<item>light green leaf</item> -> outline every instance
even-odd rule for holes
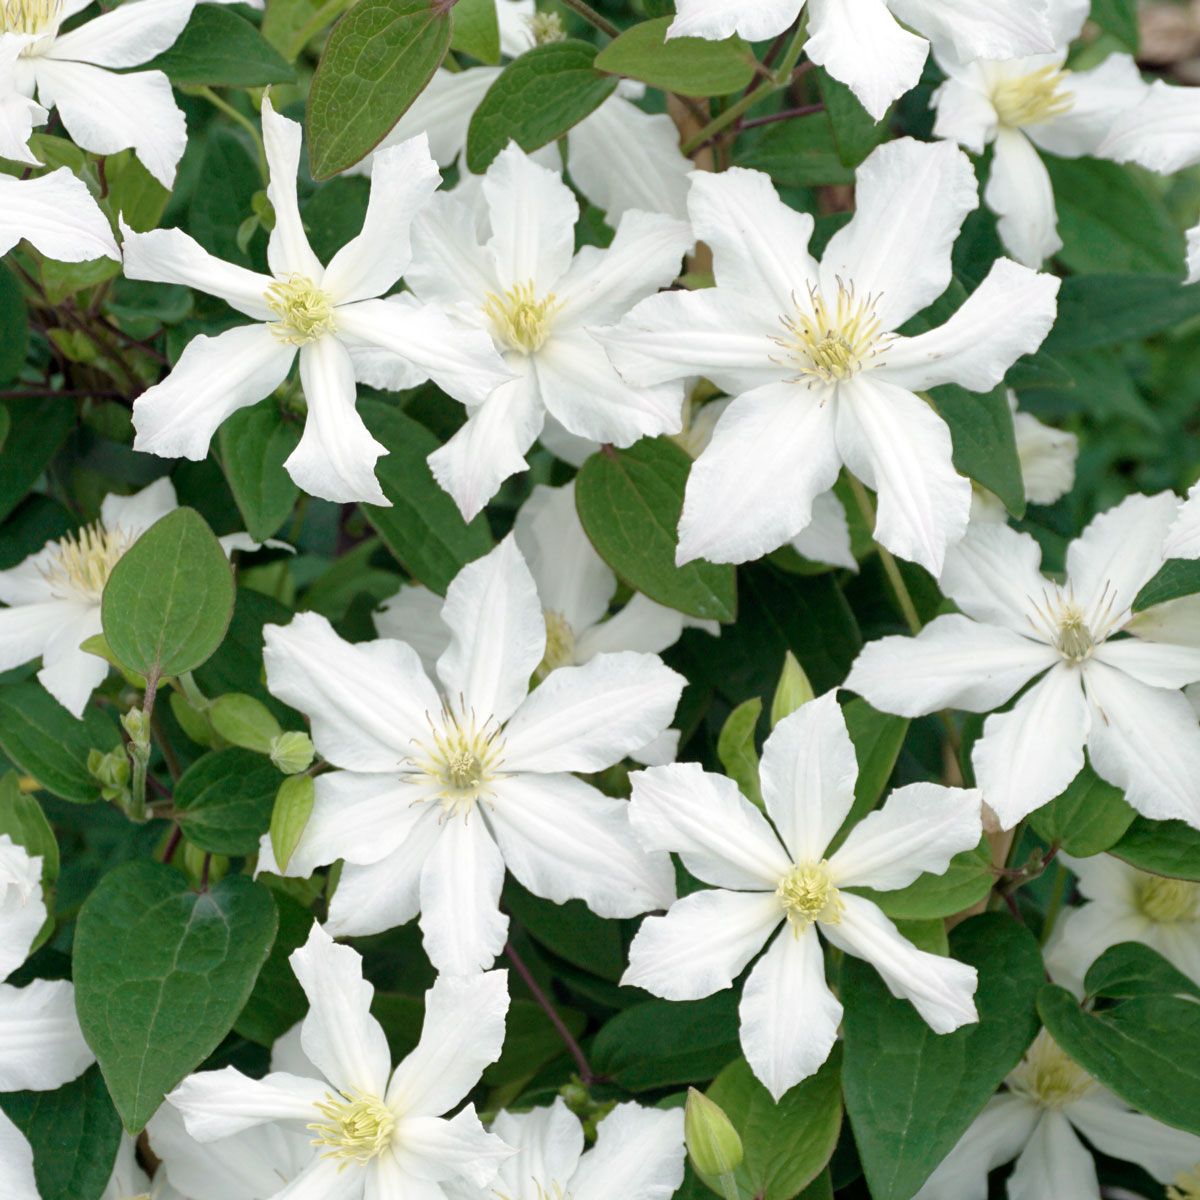
[[[315,783],[312,777],[307,775],[293,775],[283,780],[277,791],[271,812],[269,830],[271,845],[276,862],[282,871],[286,871],[287,865],[308,823],[315,800]]]
[[[759,759],[755,742],[756,729],[763,707],[761,699],[755,697],[739,705],[727,718],[719,734],[717,752],[726,775],[737,784],[742,794],[759,808],[763,807],[759,778]]]
[[[204,755],[188,768],[175,786],[174,799],[177,820],[191,844],[206,852],[228,855],[248,855],[257,852],[261,835],[268,831],[280,774],[270,760],[249,750],[234,747]]]
[[[486,64],[495,64],[500,62],[500,35],[496,0],[458,0],[452,11],[453,27],[451,45],[453,50],[467,54]]]
[[[595,59],[595,67],[600,71],[633,79],[676,94],[699,97],[724,96],[744,89],[754,77],[755,59],[748,45],[739,36],[717,41],[688,37],[666,39],[666,33],[674,18],[664,17],[635,24],[607,45]]]
[[[272,742],[282,731],[277,720],[261,701],[242,693],[229,693],[216,698],[207,710],[206,715],[213,729],[231,745],[264,754],[270,754]]]
[[[300,431],[297,425],[284,420],[276,402],[269,399],[257,405],[238,411],[225,421],[218,432],[220,460],[247,531],[254,540],[262,542],[273,536],[291,513],[300,491],[282,465],[299,443]]]

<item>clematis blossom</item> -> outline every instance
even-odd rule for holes
[[[438,971],[463,974],[488,968],[504,945],[508,923],[498,906],[506,866],[529,891],[558,903],[580,898],[602,917],[628,917],[668,904],[674,896],[674,877],[667,855],[646,855],[628,827],[628,802],[606,796],[570,773],[602,771],[662,735],[673,715],[685,681],[653,655],[628,651],[598,654],[585,665],[552,669],[531,693],[529,682],[547,656],[547,628],[537,588],[512,536],[486,556],[462,569],[448,590],[441,616],[452,637],[437,661],[437,685],[425,674],[417,650],[401,641],[346,644],[318,614],[299,614],[287,627],[267,626],[265,637],[266,676],[271,693],[309,716],[316,749],[339,770],[319,774],[311,817],[286,868],[301,877],[340,858],[345,862],[329,911],[329,929],[346,936],[378,932],[419,917],[426,950]],[[259,867],[276,870],[269,837],[263,837]]]
[[[914,637],[888,637],[865,646],[844,685],[884,711],[917,717],[947,707],[978,713],[995,710],[1032,681],[1010,710],[989,715],[971,754],[976,780],[1006,830],[1062,792],[1083,767],[1085,744],[1095,772],[1123,791],[1132,807],[1151,819],[1179,818],[1200,829],[1200,727],[1180,688],[1200,679],[1197,598],[1184,598],[1134,614],[1131,607],[1140,590],[1162,566],[1164,540],[1178,508],[1177,497],[1164,492],[1154,496],[1133,495],[1095,518],[1067,550],[1065,583],[1054,582],[1039,572],[1040,548],[1031,536],[997,524],[973,525],[962,542],[950,551],[939,586],[962,612],[938,617]]]
[[[690,873],[711,886],[678,900],[664,917],[647,917],[631,945],[629,966],[622,980],[670,1000],[695,1000],[725,989],[766,946],[746,980],[739,1008],[742,1049],[753,1071],[777,1100],[790,1088],[819,1069],[835,1043],[843,1008],[826,983],[820,935],[832,945],[875,966],[894,995],[908,999],[935,1032],[946,1033],[978,1019],[973,1000],[978,974],[969,965],[915,948],[875,903],[853,891],[858,886],[884,891],[905,887],[924,872],[943,873],[954,855],[977,846],[982,835],[980,793],[920,783],[895,790],[881,808],[860,821],[833,852],[829,847],[852,809],[857,769],[855,753],[834,693],[826,693],[779,722],[764,745],[760,774],[766,817],[743,797],[734,782],[689,763],[653,768],[633,774],[633,828],[648,850],[677,852]]]
[[[362,976],[362,957],[351,948],[338,945],[315,923],[306,942],[288,958],[311,1006],[299,1032],[303,1052],[320,1077],[277,1070],[256,1080],[232,1067],[190,1075],[166,1099],[180,1112],[188,1134],[200,1142],[214,1142],[265,1127],[307,1137],[308,1159],[300,1173],[260,1200],[308,1196],[331,1200],[366,1200],[410,1194],[441,1200],[464,1183],[486,1188],[512,1150],[498,1137],[485,1131],[471,1104],[446,1118],[476,1084],[484,1068],[500,1056],[509,1001],[506,972],[493,971],[466,979],[440,978],[425,995],[425,1017],[419,1044],[393,1071],[384,1029],[369,1011],[374,989]]]
[[[168,77],[160,70],[135,70],[171,47],[184,29],[198,0],[131,0],[63,32],[62,24],[88,7],[90,0],[8,0],[0,14],[0,71],[11,70],[15,92],[39,103],[28,108],[29,117],[0,121],[0,156],[30,162],[27,143],[33,123],[42,123],[47,109],[56,108],[66,130],[77,146],[103,156],[130,148],[155,179],[169,190],[186,144],[185,117],[175,102]],[[262,0],[248,0],[252,7],[262,8]],[[236,0],[209,0],[229,4]]]
[[[689,205],[696,236],[712,248],[716,288],[651,296],[600,336],[620,374],[633,386],[654,387],[700,373],[734,398],[690,473],[680,525],[677,561],[747,562],[798,536],[811,522],[814,499],[831,489],[843,464],[879,495],[875,538],[896,554],[939,572],[947,546],[961,537],[968,521],[972,487],[952,465],[950,431],[933,406],[916,393],[950,381],[979,392],[994,388],[1017,358],[1038,348],[1054,320],[1059,281],[1000,258],[977,289],[945,324],[909,338],[895,331],[941,295],[951,281],[951,250],[965,216],[977,205],[977,183],[965,154],[948,143],[924,145],[907,138],[881,145],[858,170],[856,214],[831,240],[819,264],[808,251],[814,218],[786,207],[765,174],[739,169],[694,175]]]
[[[0,600],[9,607],[0,607],[0,670],[8,670],[39,657],[43,660],[37,678],[51,695],[76,717],[80,717],[91,695],[109,670],[107,660],[80,648],[82,643],[102,632],[101,601],[105,584],[117,562],[149,527],[179,506],[172,481],[164,477],[131,496],[107,495],[102,502],[99,520],[50,542],[12,568],[0,572]],[[220,538],[226,551],[259,549],[244,531]]]
[[[1006,1082],[1003,1090],[991,1099],[954,1148],[917,1193],[915,1200],[988,1200],[988,1172],[1015,1159],[1015,1168],[1007,1183],[1008,1200],[1020,1200],[1051,1195],[1065,1188],[1073,1200],[1100,1200],[1102,1195],[1093,1158],[1079,1134],[1105,1155],[1136,1164],[1161,1183],[1168,1184],[1191,1172],[1200,1160],[1200,1138],[1136,1112],[1104,1088],[1066,1055],[1045,1030],[1041,1032]]]
[[[481,243],[474,210],[453,195],[437,194],[415,223],[414,261],[406,277],[416,298],[452,310],[465,334],[491,336],[514,378],[481,403],[468,401],[468,420],[462,429],[428,459],[434,475],[469,520],[478,513],[507,477],[528,467],[524,456],[541,430],[548,413],[579,437],[626,446],[644,437],[678,430],[683,387],[669,383],[631,388],[616,372],[597,339],[597,328],[618,320],[640,300],[674,281],[693,238],[688,225],[661,214],[627,211],[609,248],[586,247],[574,253],[579,203],[558,174],[536,164],[513,143],[490,166],[482,184],[488,233]]]
[[[356,411],[356,379],[387,390],[407,389],[429,378],[460,401],[478,404],[510,377],[485,334],[453,327],[438,305],[418,305],[408,297],[378,299],[398,282],[411,257],[410,233],[414,216],[437,188],[439,175],[422,137],[379,155],[363,230],[322,267],[310,246],[300,218],[295,181],[301,146],[301,126],[277,114],[264,97],[261,121],[271,180],[268,193],[276,215],[268,246],[269,276],[215,259],[182,230],[124,231],[125,273],[129,278],[187,285],[218,297],[258,323],[193,338],[166,379],[139,395],[134,403],[135,449],[165,457],[205,458],[214,432],[232,412],[265,398],[287,378],[296,356],[308,411],[303,437],[284,465],[300,488],[323,499],[390,505],[375,477],[374,464],[387,449],[372,437]]]
[[[875,120],[881,120],[889,105],[918,84],[932,42],[952,47],[961,60],[1010,58],[1053,50],[1047,0],[807,0],[682,0],[677,0],[677,16],[668,31],[668,37],[688,36],[719,40],[738,34],[753,42],[783,34],[806,11],[809,26],[804,54],[850,88]]]

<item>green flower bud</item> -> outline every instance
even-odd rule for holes
[[[216,733],[232,745],[265,754],[272,753],[272,747],[281,734],[281,726],[267,707],[252,696],[236,693],[219,696],[212,702],[207,712],[208,719]]]
[[[287,775],[295,775],[308,769],[314,759],[314,746],[308,735],[302,732],[291,731],[279,734],[272,739],[269,746],[269,753],[271,760],[280,771]]]
[[[231,862],[227,857],[215,854],[211,855],[190,843],[185,841],[181,855],[175,861],[180,863],[190,880],[199,887],[206,878],[209,886],[214,885],[228,873]],[[208,858],[207,877],[204,864]]]
[[[88,753],[87,764],[88,773],[100,784],[102,798],[107,801],[120,800],[128,795],[131,770],[128,756],[123,748],[118,748],[106,753],[93,747]]]
[[[786,653],[783,667],[773,699],[770,716],[772,729],[783,719],[813,699],[815,694],[809,679],[793,653],[789,649]]]
[[[689,1088],[685,1110],[685,1144],[696,1170],[703,1176],[715,1178],[732,1174],[743,1161],[743,1151],[741,1138],[721,1107],[693,1087]]]
[[[130,709],[121,717],[121,723],[133,747],[136,751],[148,753],[150,744],[150,721],[141,709],[135,707]]]

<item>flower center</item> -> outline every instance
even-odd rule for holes
[[[1070,72],[1050,65],[1029,73],[1000,80],[992,88],[991,101],[1001,124],[1010,128],[1017,128],[1042,122],[1070,111],[1074,104],[1074,97],[1063,88]]]
[[[100,522],[95,522],[59,540],[40,571],[59,599],[85,600],[90,603],[99,603],[111,571],[133,542],[132,536],[120,528],[108,529]]]
[[[1143,915],[1156,922],[1166,924],[1195,920],[1200,914],[1200,884],[1193,882],[1148,874],[1139,875],[1136,887],[1137,906]]]
[[[55,35],[62,19],[62,0],[1,0],[0,5],[0,33],[8,33],[32,35]],[[21,51],[22,55],[31,55],[41,43],[32,43]]]
[[[1061,654],[1070,662],[1079,663],[1090,657],[1095,647],[1095,640],[1085,618],[1078,608],[1070,604],[1061,613],[1059,619],[1059,629],[1056,639],[1056,644]]]
[[[546,646],[543,659],[534,673],[539,682],[556,669],[573,663],[575,651],[575,635],[569,623],[561,613],[546,609],[543,613],[546,631]]]
[[[1094,1088],[1095,1080],[1066,1055],[1044,1029],[1039,1034],[1021,1062],[1008,1078],[1008,1085],[1011,1090],[1027,1097],[1045,1108],[1059,1109],[1081,1098]]]
[[[489,797],[503,756],[503,743],[500,739],[500,729],[489,720],[477,725],[474,715],[459,717],[447,706],[442,712],[440,725],[429,719],[432,737],[429,743],[416,742],[417,752],[410,761],[427,781],[434,785],[434,795],[440,801],[447,816],[461,815],[467,817],[478,799]]]
[[[1192,1172],[1182,1173],[1176,1177],[1173,1185],[1169,1185],[1166,1190],[1166,1200],[1200,1200],[1200,1163]]]
[[[485,298],[483,310],[492,323],[494,335],[512,349],[527,354],[533,354],[542,347],[550,335],[554,317],[561,305],[553,292],[540,299],[536,295],[533,281],[512,287],[502,296],[490,292]]]
[[[818,288],[809,286],[807,309],[794,296],[795,314],[779,318],[787,334],[774,340],[786,351],[786,363],[798,367],[798,374],[792,382],[805,382],[811,387],[821,383],[829,385],[849,380],[890,343],[891,336],[880,332],[881,324],[874,311],[878,297],[857,298],[853,284],[847,285],[839,279],[837,297],[831,309]]]
[[[264,294],[265,302],[280,319],[269,327],[281,341],[299,346],[316,340],[334,329],[334,304],[331,297],[306,276],[294,273],[283,279],[276,280]]]
[[[783,877],[775,891],[795,934],[799,934],[815,921],[831,924],[839,924],[844,908],[837,889],[833,884],[828,862],[824,860],[814,864],[797,865]]]
[[[328,1147],[322,1157],[342,1160],[342,1167],[355,1163],[365,1165],[385,1151],[391,1142],[395,1126],[395,1117],[391,1110],[378,1098],[357,1093],[343,1094],[326,1093],[325,1101],[316,1103],[315,1107],[325,1120],[309,1124],[307,1128],[318,1136],[311,1141],[314,1146]]]
[[[1053,592],[1044,591],[1040,602],[1033,600],[1033,608],[1042,627],[1041,634],[1055,647],[1066,662],[1077,665],[1089,659],[1096,647],[1107,638],[1116,624],[1112,610],[1114,598],[1110,585],[1106,584],[1092,612],[1086,612],[1076,600],[1071,589],[1055,588]],[[1031,617],[1030,622],[1037,629],[1037,622]]]

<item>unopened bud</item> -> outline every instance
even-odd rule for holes
[[[150,723],[148,718],[141,709],[135,707],[130,709],[121,717],[121,724],[130,740],[132,747],[136,752],[148,754],[150,743]]]
[[[118,801],[127,795],[131,771],[128,755],[122,747],[106,753],[93,747],[88,753],[87,762],[88,773],[100,784],[102,798],[107,801]]]
[[[269,829],[269,834],[273,853],[280,872],[284,871],[308,823],[315,798],[315,786],[312,778],[305,775],[293,775],[283,781],[277,792]]]
[[[687,1150],[699,1175],[715,1178],[729,1175],[741,1165],[743,1158],[743,1148],[740,1136],[721,1107],[693,1087],[689,1088],[685,1109],[684,1127]]]
[[[560,42],[566,40],[567,32],[558,13],[538,13],[529,18],[529,25],[534,41],[537,46]]]
[[[308,769],[314,758],[314,746],[308,735],[302,732],[292,731],[280,734],[272,739],[269,746],[269,753],[271,760],[280,771],[287,775],[295,775]]]
[[[230,693],[219,697],[212,702],[207,711],[207,717],[217,734],[232,745],[264,754],[272,753],[273,744],[279,737],[282,728],[268,708],[253,696],[237,693]]]
[[[793,653],[789,649],[786,653],[782,670],[773,699],[770,716],[772,729],[783,719],[813,699],[815,694],[809,679]]]

